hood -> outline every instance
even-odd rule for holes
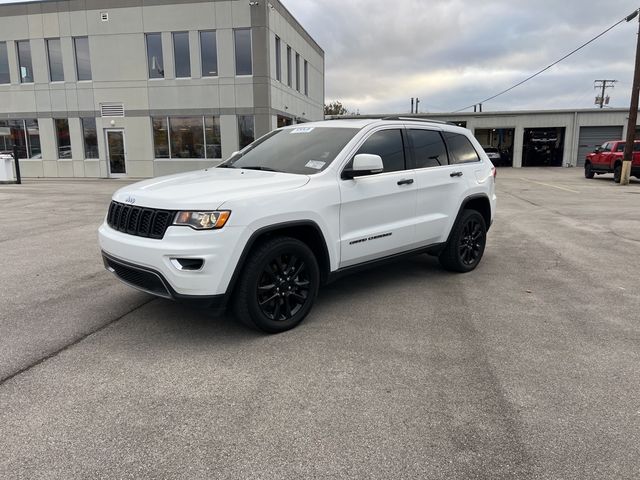
[[[299,188],[308,183],[309,177],[304,175],[226,168],[213,168],[202,170],[145,180],[122,188],[112,196],[115,201],[147,207],[172,210],[189,209],[215,210],[223,203],[231,199],[253,197],[275,192]]]

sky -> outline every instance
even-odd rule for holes
[[[473,104],[511,86],[568,53],[640,7],[640,1],[626,0],[421,0],[281,0],[325,51],[326,73],[326,102],[340,100],[349,110],[363,113],[401,113],[410,111],[410,97],[420,97],[420,112],[449,112]],[[530,82],[484,105],[484,111],[526,109],[592,108],[595,100],[594,79],[619,80],[614,89],[607,92],[611,97],[610,107],[629,108],[638,25],[637,21],[622,24],[581,51]]]
[[[326,102],[340,101],[353,113],[409,113],[411,96],[420,98],[420,112],[450,112],[478,102],[516,83],[556,60],[604,30],[639,7],[639,0],[295,0],[281,0],[325,51],[326,73]],[[595,101],[594,79],[619,80],[614,89],[607,92],[611,97],[610,107],[629,108],[638,23],[634,22],[622,24],[581,51],[530,82],[484,105],[484,111],[526,109],[591,108]]]

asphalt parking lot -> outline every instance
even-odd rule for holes
[[[472,274],[456,275],[441,270],[435,260],[425,255],[347,277],[323,289],[311,315],[297,330],[270,337],[246,329],[227,317],[219,318],[129,289],[103,270],[95,234],[112,194],[124,181],[90,180],[27,180],[23,186],[0,184],[0,478],[261,478],[505,478],[568,479],[639,478],[640,469],[640,182],[634,179],[630,186],[615,186],[609,175],[586,181],[578,169],[506,169],[498,172],[499,208],[482,265]]]

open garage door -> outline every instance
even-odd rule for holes
[[[611,140],[618,140],[622,139],[623,130],[623,126],[600,126],[596,127],[580,127],[578,151],[577,166],[584,166],[586,155],[594,151],[596,147],[600,146],[604,143]]]

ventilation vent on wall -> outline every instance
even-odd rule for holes
[[[124,117],[124,108],[123,104],[101,104],[101,117]]]
[[[101,12],[100,15],[101,21],[106,22],[110,21],[109,20],[109,16],[108,12]]]

